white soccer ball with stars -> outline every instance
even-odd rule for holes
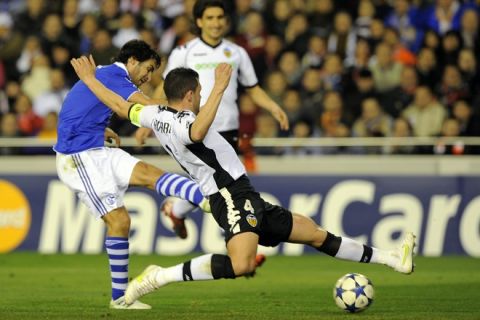
[[[372,282],[364,275],[356,273],[349,273],[337,280],[333,293],[334,299],[338,307],[345,311],[353,313],[362,311],[369,307],[372,303],[374,298],[374,288]]]

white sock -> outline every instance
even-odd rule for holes
[[[208,280],[212,280],[214,279],[212,274],[211,267],[212,254],[205,254],[188,261],[168,268],[164,268],[162,272],[157,273],[156,277],[163,277],[156,280],[161,283],[164,281],[168,282],[166,283],[187,281]]]
[[[172,209],[172,214],[176,217],[180,219],[182,219],[186,217],[190,212],[197,208],[195,205],[188,201],[179,199],[176,201],[174,201]]]

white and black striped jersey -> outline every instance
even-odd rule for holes
[[[164,148],[200,186],[203,194],[207,196],[216,193],[222,188],[230,184],[246,173],[245,169],[231,145],[215,130],[210,129],[202,142],[193,142],[190,137],[190,129],[197,116],[192,112],[187,110],[179,112],[174,109],[163,106],[144,106],[136,104],[130,108],[129,117],[132,123],[138,126],[151,128]]]
[[[169,56],[166,68],[164,72],[164,78],[173,69],[179,67],[184,67],[194,69],[199,75],[199,81],[202,85],[201,94],[201,105],[204,105],[210,94],[214,85],[214,70],[219,63],[228,63],[233,67],[231,79],[222,99],[212,126],[214,130],[221,132],[239,129],[239,110],[237,104],[237,95],[238,83],[245,87],[250,88],[258,85],[258,80],[252,63],[245,49],[230,41],[223,39],[221,43],[214,47],[209,45],[199,38],[197,38],[181,46],[175,48]]]

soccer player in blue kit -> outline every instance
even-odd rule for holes
[[[165,172],[132,156],[119,148],[104,147],[104,142],[113,138],[119,146],[119,136],[107,126],[113,111],[99,100],[82,81],[78,81],[65,98],[59,115],[58,132],[58,140],[54,148],[56,152],[56,165],[59,178],[77,194],[80,199],[90,210],[94,216],[102,218],[108,228],[105,243],[110,265],[112,292],[110,308],[119,309],[150,309],[149,305],[137,301],[129,305],[124,303],[124,294],[128,281],[130,217],[123,203],[123,197],[128,186],[139,186],[151,189],[164,196],[178,196],[205,209],[209,206],[196,183],[182,176]],[[131,103],[151,104],[156,103],[137,89],[144,83],[150,81],[152,74],[160,65],[160,56],[143,41],[133,40],[126,43],[121,49],[113,64],[97,67],[96,76],[104,85]]]
[[[78,75],[102,100],[136,125],[153,129],[158,140],[167,151],[200,185],[204,194],[208,196],[212,211],[212,215],[225,232],[227,255],[217,254],[206,254],[168,268],[152,265],[146,268],[144,272],[130,282],[125,294],[126,304],[132,303],[142,296],[170,283],[200,280],[215,280],[225,278],[234,278],[251,274],[256,269],[255,258],[258,244],[275,247],[282,242],[305,244],[338,259],[375,264],[383,264],[403,274],[413,273],[413,251],[415,244],[415,234],[406,231],[400,247],[393,250],[384,250],[365,245],[353,239],[332,234],[315,223],[312,219],[264,201],[251,185],[244,167],[238,158],[233,148],[218,132],[210,129],[223,94],[231,77],[232,69],[228,64],[222,63],[216,67],[214,87],[204,106],[200,109],[200,86],[198,73],[189,68],[178,68],[171,71],[165,79],[165,92],[169,102],[168,106],[151,105],[145,106],[139,104],[131,105],[101,84],[95,77],[93,58],[82,57],[71,62]]]

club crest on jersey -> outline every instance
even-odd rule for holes
[[[116,196],[113,194],[108,194],[106,198],[105,199],[106,203],[109,205],[114,205],[116,202]]]
[[[225,56],[228,58],[230,58],[232,56],[232,52],[229,48],[225,48],[223,51]]]
[[[252,214],[248,214],[246,217],[246,221],[249,222],[247,223],[253,227],[256,227],[258,222],[256,216]]]

